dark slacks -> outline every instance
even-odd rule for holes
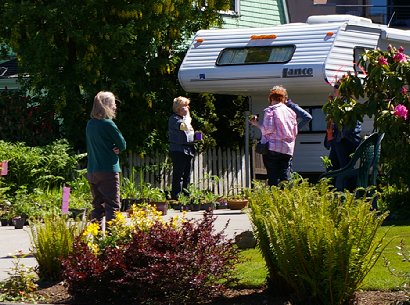
[[[357,146],[353,143],[343,138],[340,142],[331,141],[331,145],[329,157],[332,163],[332,171],[337,169],[342,168],[347,165],[351,158],[350,156],[354,153]],[[356,186],[356,179],[353,175],[352,177],[340,178],[336,178],[335,185],[337,189],[341,191],[345,189],[352,191]]]
[[[170,154],[173,166],[172,182],[171,199],[177,200],[179,196],[188,186],[190,182],[191,168],[192,161],[193,157],[182,152],[175,151],[171,151]]]
[[[264,165],[267,171],[268,181],[269,186],[275,185],[276,186],[282,181],[288,181],[290,178],[290,162],[292,157],[293,156],[269,150],[268,154],[263,155],[263,159]]]
[[[105,215],[106,221],[109,221],[115,218],[115,212],[120,210],[120,184],[119,173],[109,172],[97,172],[87,174],[87,179],[88,179],[93,197],[92,206],[93,204],[93,210],[91,213],[91,220],[101,221]]]

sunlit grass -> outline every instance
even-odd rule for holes
[[[379,229],[380,236],[386,232],[385,243],[389,242],[380,259],[372,269],[365,279],[361,288],[364,290],[396,290],[401,288],[404,283],[403,279],[392,275],[384,265],[383,256],[391,263],[391,267],[399,271],[406,271],[410,270],[410,262],[403,262],[401,257],[397,254],[398,250],[397,247],[403,239],[408,251],[410,250],[410,226],[384,226]],[[241,251],[242,262],[236,266],[236,276],[239,280],[237,287],[251,287],[255,288],[264,286],[267,273],[264,260],[258,249],[251,249]]]
[[[392,275],[384,265],[384,261],[383,257],[387,259],[390,263],[392,268],[396,269],[398,271],[410,271],[410,262],[402,261],[402,257],[397,254],[398,250],[397,247],[402,239],[409,252],[410,248],[410,226],[385,226],[380,228],[379,234],[383,234],[387,231],[386,240],[389,244],[384,251],[381,259],[379,260],[365,279],[362,287],[366,290],[392,290],[399,289],[403,286],[404,282],[402,278]]]
[[[238,264],[235,269],[236,277],[239,281],[237,286],[241,287],[252,288],[262,287],[266,281],[267,271],[265,267],[265,263],[260,253],[259,249],[250,249],[241,251],[241,259],[242,263]]]

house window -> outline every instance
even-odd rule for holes
[[[230,6],[229,11],[233,12],[237,14],[239,13],[239,10],[240,0],[231,0],[230,2]]]
[[[286,46],[259,46],[255,47],[233,48],[227,48],[222,50],[218,57],[216,64],[220,66],[229,65],[240,65],[255,64],[278,63],[285,63],[289,61],[292,57],[294,53],[295,49],[295,45],[288,45]]]
[[[220,11],[221,14],[235,15],[239,14],[240,2],[240,0],[230,0],[230,2],[229,9],[225,11]],[[198,8],[204,8],[208,6],[208,1],[206,0],[198,0],[195,2]]]

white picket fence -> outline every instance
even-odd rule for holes
[[[203,190],[210,190],[219,195],[226,195],[229,193],[237,193],[241,188],[249,186],[249,180],[250,170],[246,170],[247,164],[250,169],[249,163],[250,162],[246,162],[246,155],[243,147],[236,150],[228,148],[224,149],[220,148],[209,149],[199,154],[195,154],[191,175],[191,183]],[[123,175],[126,177],[131,177],[134,170],[134,179],[136,183],[145,182],[165,190],[169,190],[171,186],[172,168],[170,157],[166,154],[155,153],[152,157],[141,157],[133,153],[129,153],[123,165]]]

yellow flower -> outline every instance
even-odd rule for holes
[[[99,254],[99,250],[100,250],[98,246],[99,245],[94,244],[90,242],[88,243],[87,244],[87,245],[91,251],[94,255],[98,255]]]
[[[100,228],[99,224],[93,222],[88,225],[83,234],[83,236],[97,236]]]

